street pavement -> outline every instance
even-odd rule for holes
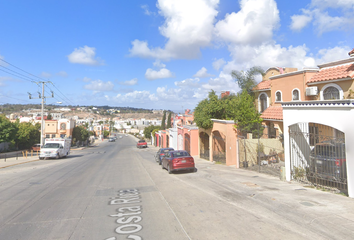
[[[147,149],[136,150],[142,156],[137,158],[141,165],[148,173],[157,188],[162,192],[165,200],[172,209],[179,209],[183,206],[183,212],[175,210],[177,216],[188,233],[190,239],[200,239],[197,229],[203,229],[203,236],[211,236],[203,239],[222,239],[222,236],[230,236],[230,231],[235,224],[235,232],[240,239],[247,239],[251,235],[256,239],[283,239],[279,236],[284,235],[284,239],[351,239],[354,234],[354,200],[348,197],[323,191],[295,182],[285,182],[276,177],[260,173],[214,163],[195,157],[197,171],[193,174],[176,174],[170,175],[166,174],[161,177],[161,170],[155,170],[161,167],[155,162],[143,160],[148,154],[150,160],[158,148],[150,145]],[[38,156],[23,158],[0,159],[0,168],[5,168],[38,160]],[[132,184],[131,179],[120,177],[119,181],[127,185]],[[234,219],[224,219],[225,213],[233,213]],[[176,198],[176,192],[184,192],[184,198]],[[73,149],[73,155],[80,153],[84,148]],[[206,219],[210,219],[211,223],[205,229]],[[141,194],[151,195],[153,193],[141,191]],[[134,178],[139,181],[140,171]],[[110,171],[103,168],[102,171]],[[140,189],[147,191],[144,187]]]
[[[10,167],[16,165],[23,164],[36,161],[39,161],[39,157],[38,154],[40,153],[32,152],[34,153],[28,152],[27,151],[27,156],[23,155],[22,153],[17,156],[19,157],[6,157],[6,160],[4,153],[0,158],[0,169]],[[70,150],[71,151],[76,151],[84,149],[86,147],[75,147]]]

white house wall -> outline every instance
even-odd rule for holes
[[[354,132],[353,128],[354,112],[354,100],[334,100],[332,101],[316,101],[292,102],[286,102],[282,103],[283,111],[284,137],[285,160],[286,174],[286,180],[291,181],[290,151],[289,134],[288,130],[290,126],[294,124],[308,122],[317,123],[330,126],[344,132],[346,146],[353,146],[354,142]],[[346,148],[347,179],[348,193],[349,197],[354,198],[354,149],[350,147]]]

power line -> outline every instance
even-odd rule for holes
[[[28,72],[10,63],[0,58],[0,60],[10,65],[11,66],[12,66],[17,69],[22,71],[34,77],[42,80],[45,81],[45,80]]]
[[[13,99],[25,102],[30,103],[29,101],[25,100],[19,99],[12,97],[4,95],[0,95],[0,97],[4,97]]]
[[[37,82],[30,77],[24,75],[16,71],[10,69],[0,64],[0,66],[12,72],[9,72],[4,70],[0,68],[0,70],[16,77],[21,79],[35,83],[39,86]],[[71,103],[71,105],[76,105],[64,94],[51,82],[48,83],[51,83],[54,87],[62,96],[59,95],[59,98],[62,99],[62,103],[63,102]],[[43,79],[28,72],[6,61],[0,58],[1,61],[29,75],[42,80],[45,82],[46,80]],[[53,93],[54,91],[47,86],[52,92]],[[59,99],[54,98],[57,100]],[[26,77],[28,79],[25,79]],[[25,78],[23,78],[24,76]],[[68,105],[70,105],[69,103]],[[18,76],[19,75],[21,76]]]
[[[2,71],[9,74],[21,79],[22,79],[26,81],[30,81],[31,82],[30,80],[26,79],[23,78],[15,74],[9,72],[2,69],[0,69]]]
[[[60,92],[58,93],[61,93],[68,101],[72,103],[72,105],[75,105],[72,101],[63,94],[54,84],[53,82],[52,84],[54,87],[55,88]]]

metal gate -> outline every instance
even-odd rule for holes
[[[300,123],[289,126],[289,135],[291,178],[297,181],[308,183],[317,187],[324,188],[336,191],[340,191],[347,194],[347,176],[346,161],[345,138],[345,134],[342,132],[330,126],[314,123]]]
[[[200,139],[200,158],[202,158],[208,160],[210,159],[210,152],[209,139],[209,135],[207,133],[203,132],[202,131],[199,135]]]
[[[218,131],[214,131],[212,135],[213,135],[213,161],[222,163],[226,163],[226,146],[225,139],[226,139],[224,135]]]
[[[260,134],[256,134],[254,137],[253,134],[248,134],[244,136],[240,135],[238,137],[238,143],[239,165],[241,167],[248,170],[255,171],[279,177],[282,169],[285,165],[284,151],[282,134],[274,138],[274,131],[270,130],[271,131],[263,131],[266,133]]]
[[[184,150],[188,152],[190,155],[190,138],[189,134],[185,134],[184,137],[185,135],[185,146]]]

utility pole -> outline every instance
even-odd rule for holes
[[[45,81],[40,81],[38,82],[33,82],[36,83],[38,85],[42,84],[42,94],[38,92],[39,93],[39,97],[37,98],[32,98],[32,96],[29,92],[29,99],[42,99],[41,104],[41,127],[40,142],[41,148],[43,145],[44,127],[44,107],[45,99],[48,98],[54,98],[54,94],[52,91],[52,95],[49,97],[44,95],[44,90],[45,84],[50,83],[51,83],[50,81],[44,82]]]

